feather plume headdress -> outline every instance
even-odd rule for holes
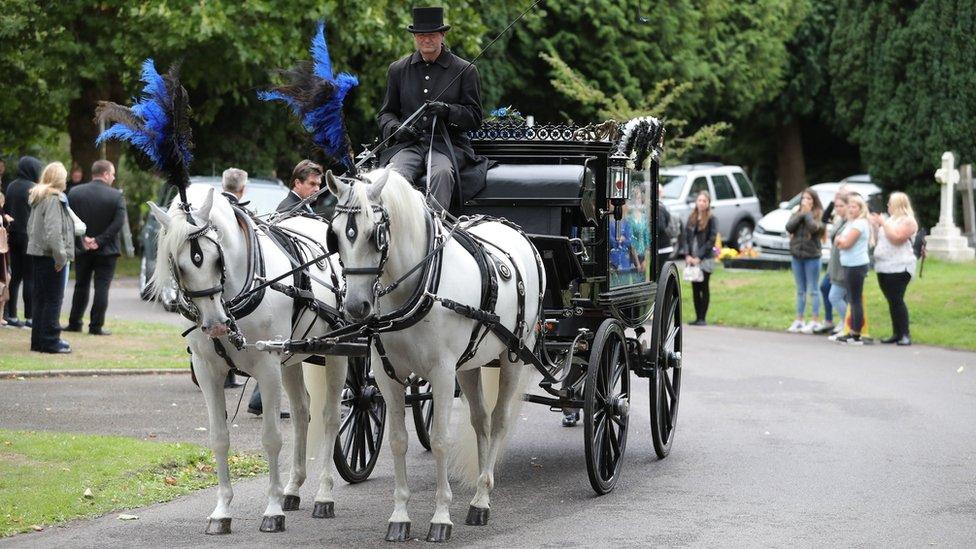
[[[142,63],[141,80],[144,84],[141,96],[130,108],[102,100],[96,110],[96,121],[113,124],[98,136],[96,144],[112,139],[128,142],[145,155],[155,167],[166,175],[168,182],[179,189],[182,197],[189,182],[189,166],[192,160],[192,135],[189,122],[189,104],[187,92],[179,82],[177,65],[173,65],[164,76],[157,72],[153,59],[149,58]]]
[[[282,72],[287,83],[266,92],[259,92],[258,97],[265,101],[279,100],[287,103],[312,137],[312,142],[330,156],[338,160],[348,168],[354,171],[354,162],[351,144],[346,130],[343,112],[343,103],[350,90],[360,84],[357,77],[345,72],[334,74],[325,35],[324,23],[320,22],[310,49],[312,61],[305,61],[290,69]]]
[[[656,118],[648,116],[635,118],[627,122],[624,128],[618,144],[618,153],[623,154],[630,157],[636,153],[634,160],[634,166],[638,169],[642,169],[648,157],[654,159],[658,158],[663,149],[664,126],[662,122]]]

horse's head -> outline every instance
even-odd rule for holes
[[[175,202],[168,212],[149,201],[151,211],[161,227],[157,240],[157,257],[155,269],[151,282],[152,290],[157,296],[168,285],[172,283],[176,285],[180,300],[184,300],[201,329],[210,337],[215,338],[228,335],[230,322],[222,300],[225,272],[224,257],[220,245],[220,238],[211,220],[212,209],[214,204],[214,189],[210,188],[201,207],[188,214],[182,208],[182,204]],[[187,219],[192,214],[193,224]]]
[[[351,184],[334,176],[328,171],[325,178],[329,189],[337,198],[336,212],[331,224],[331,230],[335,236],[334,242],[342,262],[345,279],[345,294],[343,306],[346,317],[351,321],[362,321],[376,315],[376,300],[381,278],[388,260],[389,248],[389,212],[379,199],[392,173],[387,169],[367,173],[362,182]]]

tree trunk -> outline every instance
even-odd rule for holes
[[[123,101],[124,93],[120,82],[114,78],[109,82],[98,82],[84,81],[81,85],[81,95],[70,102],[67,123],[67,127],[70,139],[70,150],[73,163],[79,166],[83,172],[83,181],[91,180],[91,167],[94,161],[101,159],[108,159],[118,168],[120,148],[118,143],[110,142],[105,146],[104,157],[101,147],[96,147],[95,141],[99,133],[99,127],[94,121],[95,109],[99,100]]]
[[[780,185],[780,200],[788,200],[803,190],[806,186],[805,164],[800,123],[796,118],[789,122],[781,125],[777,128],[777,174]]]

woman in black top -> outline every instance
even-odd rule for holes
[[[714,266],[714,244],[717,234],[716,223],[711,214],[711,202],[710,195],[705,191],[701,191],[696,198],[695,206],[688,218],[684,232],[684,248],[686,265],[698,265],[703,273],[703,280],[699,282],[692,282],[693,301],[696,313],[696,320],[691,325],[702,326],[706,324],[706,318],[709,302],[709,279]]]

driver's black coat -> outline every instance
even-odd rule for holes
[[[390,64],[386,93],[383,104],[376,118],[384,139],[390,136],[400,124],[427,101],[436,99],[447,104],[450,110],[447,120],[446,128],[459,169],[462,202],[474,196],[483,189],[489,160],[475,154],[465,133],[480,127],[483,116],[480,87],[480,79],[476,66],[469,66],[468,62],[453,54],[445,47],[433,63],[426,63],[417,51]],[[424,148],[430,141],[432,117],[424,115],[415,119],[415,127],[423,136]],[[395,154],[410,144],[394,143],[380,154],[380,165],[386,165]],[[451,152],[437,130],[433,149],[450,157]],[[441,94],[442,90],[463,70],[463,75]]]

